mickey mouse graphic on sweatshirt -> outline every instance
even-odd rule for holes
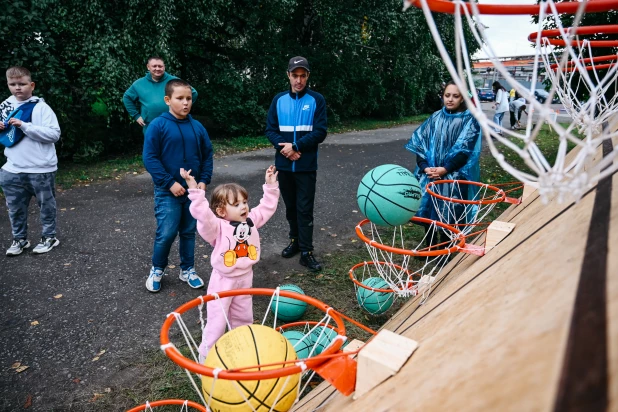
[[[252,220],[249,217],[246,222],[231,221],[230,224],[235,227],[233,235],[236,244],[234,248],[227,251],[224,256],[224,264],[229,267],[233,266],[239,258],[247,257],[252,260],[257,260],[257,250],[256,246],[248,243],[251,233],[251,229],[254,225]]]

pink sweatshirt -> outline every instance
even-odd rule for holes
[[[210,208],[203,189],[189,189],[190,209],[191,214],[197,221],[197,229],[202,238],[214,247],[211,259],[212,268],[223,276],[228,277],[241,276],[251,271],[253,265],[260,260],[261,250],[258,229],[264,225],[272,216],[276,210],[280,192],[278,182],[274,184],[263,184],[264,194],[258,206],[249,211],[247,222],[231,222],[215,215]]]

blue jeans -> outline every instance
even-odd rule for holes
[[[154,201],[154,208],[157,225],[152,260],[152,265],[156,268],[163,269],[167,267],[168,263],[168,256],[172,245],[175,240],[177,235],[179,236],[179,244],[180,266],[184,271],[194,266],[194,256],[196,225],[197,223],[190,213],[189,209],[191,202],[187,195],[176,197],[168,190],[155,188]]]
[[[502,113],[495,113],[493,118],[493,122],[498,126],[501,126],[502,124],[502,120],[504,116],[505,112],[500,112]],[[501,129],[497,128],[494,128],[496,132],[501,133],[502,133]]]

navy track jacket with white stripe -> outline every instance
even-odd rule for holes
[[[275,165],[278,170],[297,172],[317,171],[318,144],[324,141],[327,135],[327,116],[325,98],[320,94],[306,88],[301,93],[295,93],[289,91],[280,93],[274,98],[270,107],[267,120],[266,135],[277,151]],[[297,151],[301,152],[301,157],[293,162],[288,159],[280,153],[281,147],[278,143],[295,143]]]

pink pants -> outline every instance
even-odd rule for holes
[[[199,348],[200,354],[205,358],[209,350],[221,336],[225,333],[227,325],[226,320],[226,316],[232,329],[245,325],[253,324],[252,295],[242,295],[222,299],[216,299],[207,302],[207,322],[202,335],[202,341]],[[208,294],[235,289],[240,289],[251,288],[253,275],[252,271],[246,274],[235,277],[225,277],[215,270],[213,270],[209,282],[207,292]]]

